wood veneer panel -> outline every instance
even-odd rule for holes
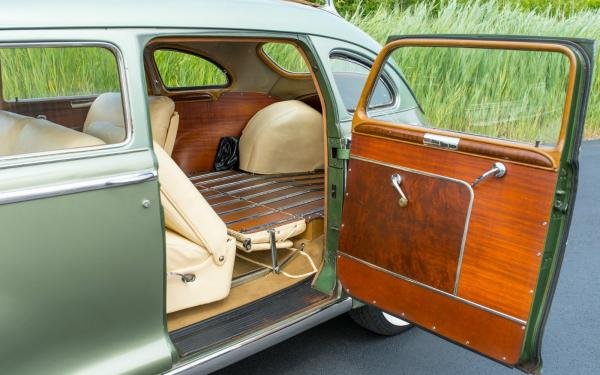
[[[507,167],[507,174],[501,179],[489,178],[474,188],[474,200],[459,279],[458,296],[523,320],[528,320],[533,295],[541,263],[541,256],[544,246],[557,176],[554,171],[503,161]],[[487,158],[358,134],[354,134],[351,154],[470,182],[492,167],[493,160]],[[381,236],[392,235],[381,230]]]
[[[525,163],[550,168],[554,166],[552,158],[549,155],[539,152],[511,147],[498,144],[477,142],[467,139],[461,139],[458,147],[460,151],[499,159]],[[377,136],[422,144],[425,132],[420,131],[415,131],[392,126],[373,125],[369,124],[364,124],[356,127],[355,132],[377,135]]]
[[[35,117],[39,115],[44,115],[50,121],[63,126],[79,131],[83,130],[82,129],[90,107],[78,108],[72,108],[70,103],[74,100],[78,101],[89,99],[90,102],[94,100],[94,96],[89,98],[75,99],[41,100],[37,100],[16,102],[4,102],[5,110],[31,117]]]
[[[408,320],[466,347],[484,354],[506,364],[513,365],[518,362],[525,332],[520,324],[485,311],[453,298],[413,284],[375,269],[341,254],[337,260],[337,269],[343,286],[355,297],[368,303],[374,303],[379,308]]]
[[[172,157],[184,172],[191,174],[196,172],[212,170],[219,140],[226,136],[240,136],[243,129],[251,117],[261,109],[277,101],[277,99],[261,93],[230,92],[224,93],[216,100],[205,100],[175,101],[176,109],[180,117],[179,127],[173,152]]]
[[[437,176],[426,175],[361,160],[353,159],[349,163],[348,188],[344,203],[344,224],[340,237],[340,251],[408,278],[450,293],[454,292],[464,234],[472,199],[470,187],[460,182]],[[408,204],[405,208],[398,205],[399,194],[390,183],[392,174],[399,174],[402,178],[401,188],[408,198]]]

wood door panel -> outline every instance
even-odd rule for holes
[[[471,188],[465,183],[437,176],[423,174],[357,159],[351,159],[349,166],[348,188],[344,209],[344,219],[340,239],[340,251],[395,273],[449,293],[454,292],[463,239],[472,200]],[[399,174],[402,178],[401,188],[408,198],[408,204],[405,208],[398,205],[399,194],[390,182],[392,174]]]
[[[501,179],[489,178],[474,188],[474,201],[463,256],[458,286],[458,296],[486,307],[526,321],[529,316],[533,295],[531,291],[535,289],[541,261],[557,177],[556,172],[502,160],[507,167],[507,174]],[[419,145],[374,137],[355,133],[352,142],[352,155],[363,157],[469,182],[473,181],[480,175],[491,168],[493,160],[486,158]],[[378,235],[383,236],[387,233],[382,229]]]
[[[381,271],[341,254],[337,257],[337,268],[342,284],[352,296],[399,316],[471,349],[485,354],[508,365],[515,365],[518,361],[525,331],[521,324],[503,317],[493,314],[452,297],[411,283]],[[373,302],[373,296],[378,297]]]
[[[83,97],[81,98],[76,98],[44,100],[31,100],[16,102],[7,102],[3,104],[5,110],[31,117],[35,117],[39,115],[45,115],[46,119],[57,124],[65,126],[78,131],[82,131],[85,120],[90,107],[72,108],[71,101],[93,101],[95,97]]]
[[[172,156],[182,170],[188,174],[212,170],[219,141],[224,136],[240,136],[245,126],[252,116],[261,109],[278,100],[263,93],[225,92],[216,100],[179,100],[175,97],[176,110],[179,114],[179,127]]]

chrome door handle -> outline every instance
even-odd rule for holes
[[[502,177],[506,174],[507,170],[506,166],[502,163],[501,162],[497,162],[495,163],[494,163],[491,169],[484,173],[475,180],[471,185],[471,187],[474,187],[481,182],[487,178],[493,175],[497,178],[501,178]]]
[[[391,177],[391,183],[392,185],[397,191],[400,196],[398,203],[400,207],[406,207],[408,204],[408,200],[406,196],[402,190],[400,186],[402,182],[402,177],[398,174],[392,174]]]

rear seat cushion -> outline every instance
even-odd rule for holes
[[[34,118],[6,111],[0,111],[0,155],[7,155],[22,154],[57,150],[100,145],[105,143],[97,138],[51,122],[46,120]]]
[[[322,116],[318,111],[298,100],[276,102],[259,111],[250,119],[241,136],[239,145],[240,155],[240,169],[249,172],[261,174],[291,173],[308,172],[324,168],[324,134]]]

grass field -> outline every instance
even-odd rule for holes
[[[483,54],[459,60],[447,54],[426,57],[414,48],[414,53],[404,53],[399,62],[420,101],[426,109],[428,116],[434,122],[451,120],[462,130],[486,134],[491,129],[493,135],[526,140],[534,139],[541,133],[548,137],[542,123],[548,119],[547,113],[555,112],[560,99],[555,88],[562,83],[564,71],[559,68],[539,69],[535,59],[529,61],[536,69],[513,69],[507,79],[495,81],[495,85],[479,87],[473,84],[484,72],[504,73],[497,60]],[[356,13],[345,16],[383,44],[390,35],[415,34],[514,34],[583,37],[600,40],[600,10],[583,11],[564,16],[559,12],[535,12],[497,3],[492,0],[467,2],[448,1],[440,9],[428,3],[420,3],[402,10],[381,9],[367,14]],[[33,55],[31,50],[0,50],[4,98],[20,98],[93,93],[114,90],[118,87],[115,68],[110,56],[101,52],[94,58],[89,58],[90,51],[47,52],[43,55]],[[542,99],[537,101],[524,100],[519,111],[534,120],[517,123],[510,120],[512,108],[502,105],[495,108],[487,107],[475,114],[465,110],[474,106],[464,99],[475,98],[481,103],[500,98],[518,97],[526,89],[528,97]],[[585,132],[588,138],[600,136],[600,80],[596,69]],[[218,82],[222,77],[212,76],[221,73],[211,68],[185,72],[185,82]],[[485,129],[481,127],[485,114],[507,119],[506,124]],[[431,83],[442,77],[453,77],[452,85],[438,85],[442,90],[431,90]],[[171,68],[182,62],[172,57],[158,59]],[[288,66],[294,66],[295,55],[280,55],[280,59],[289,60]],[[539,113],[528,114],[528,107],[536,107]],[[453,105],[448,105],[450,95],[456,98]],[[45,65],[55,67],[45,71],[40,68]],[[177,85],[177,76],[168,80]],[[476,72],[467,78],[465,72]],[[272,54],[279,53],[274,48]]]

